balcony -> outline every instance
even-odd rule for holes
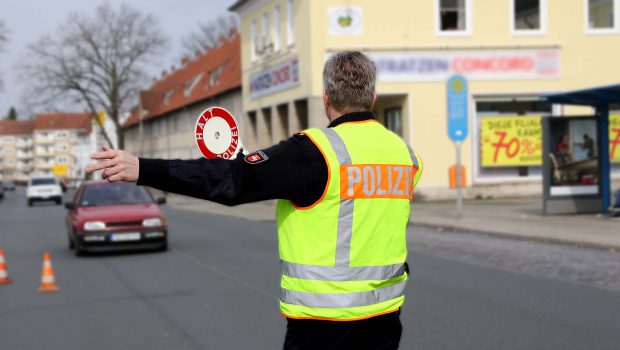
[[[35,169],[39,170],[40,169],[52,169],[55,163],[51,162],[37,162],[35,166]]]
[[[18,140],[16,144],[16,147],[20,149],[27,148],[32,148],[33,146],[33,141],[30,139],[26,140],[28,141],[22,140]]]
[[[54,156],[55,154],[55,150],[52,148],[47,149],[43,148],[37,148],[35,151],[35,156],[37,157],[41,157],[48,156],[46,157]]]
[[[35,169],[33,164],[25,164],[21,163],[16,166],[16,170],[25,173],[30,172]]]
[[[33,141],[37,144],[51,144],[55,142],[55,137],[54,137],[50,135],[46,136],[40,135],[36,135],[35,137],[35,141]]]
[[[18,151],[17,154],[17,159],[22,160],[26,159],[30,159],[34,158],[34,156],[33,152],[28,152]]]

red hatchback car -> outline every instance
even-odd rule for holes
[[[158,204],[165,204],[165,197],[155,200],[151,194],[146,188],[130,183],[111,183],[104,181],[90,181],[82,184],[77,190],[72,202],[64,204],[68,211],[66,223],[70,249],[75,249],[78,256],[86,252],[113,250],[140,249],[148,249],[167,250],[167,220]]]

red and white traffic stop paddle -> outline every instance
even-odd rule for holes
[[[243,155],[243,148],[240,141],[238,127],[236,121],[230,112],[223,108],[219,107],[211,107],[202,112],[196,121],[195,138],[199,149],[205,158],[210,159],[215,158],[234,159],[240,151]]]

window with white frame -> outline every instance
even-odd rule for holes
[[[512,28],[514,34],[541,33],[546,31],[546,4],[547,0],[511,0],[512,10],[511,12]]]
[[[63,138],[61,139],[67,138],[67,133],[63,131],[59,131],[61,132],[57,132],[56,136],[58,137],[56,138]]]
[[[294,45],[295,41],[294,26],[294,5],[293,0],[287,0],[287,45],[289,46]]]
[[[281,42],[280,38],[281,32],[280,17],[280,5],[276,5],[274,8],[273,19],[273,47],[275,52],[280,51],[281,47]]]
[[[587,11],[587,29],[591,32],[596,32],[613,31],[618,29],[617,21],[618,5],[619,0],[586,0]]]
[[[444,35],[466,35],[471,33],[471,0],[436,0],[437,8],[437,33]]]
[[[251,23],[251,55],[252,61],[256,61],[257,58],[258,44],[257,22],[255,18]]]
[[[261,44],[261,51],[264,55],[266,53],[271,42],[270,39],[270,30],[269,15],[266,11],[262,16],[262,23]]]

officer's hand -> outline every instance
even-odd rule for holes
[[[114,150],[107,146],[103,146],[103,152],[93,153],[90,159],[99,160],[99,162],[91,165],[86,168],[86,173],[91,173],[96,170],[105,169],[102,175],[102,178],[106,179],[110,182],[123,181],[133,182],[138,180],[139,172],[139,161],[137,157],[125,151],[119,150]]]

